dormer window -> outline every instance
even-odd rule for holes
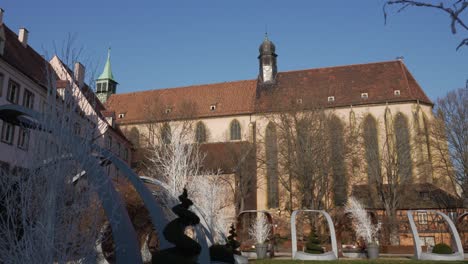
[[[361,93],[361,99],[368,99],[368,93]]]
[[[165,113],[168,114],[172,112],[172,109],[170,108],[166,108]]]
[[[210,110],[212,111],[216,110],[216,104],[212,104],[211,106],[210,104]]]
[[[118,116],[119,120],[120,119],[125,117],[125,113],[120,113]]]
[[[302,98],[298,98],[297,100],[296,98],[296,103],[298,104],[302,104],[303,102]]]
[[[329,96],[328,98],[328,102],[334,102],[335,101],[335,97],[333,96]]]
[[[400,90],[394,90],[394,95],[396,96],[400,96]]]

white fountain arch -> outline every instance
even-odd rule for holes
[[[413,236],[415,252],[415,258],[419,260],[438,260],[455,261],[464,259],[464,254],[462,245],[460,237],[458,232],[452,220],[445,214],[439,211],[433,210],[408,210],[407,214]],[[418,230],[414,221],[413,212],[419,212],[434,213],[442,217],[448,225],[453,239],[455,243],[456,252],[451,254],[445,254],[427,253],[422,251],[422,244],[420,239]]]
[[[291,227],[292,249],[292,259],[303,260],[334,260],[338,259],[338,250],[335,230],[333,222],[331,216],[326,212],[322,210],[317,210],[305,209],[303,210],[296,210],[292,212],[291,219]],[[327,252],[320,254],[311,254],[301,251],[297,251],[297,240],[296,221],[296,217],[299,212],[310,212],[322,214],[325,218],[327,222],[329,228],[331,240],[332,247],[332,251]]]

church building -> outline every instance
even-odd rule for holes
[[[207,151],[206,166],[221,167],[224,173],[235,175],[240,173],[238,162],[245,162],[248,177],[253,177],[255,186],[251,189],[238,183],[237,188],[247,188],[247,192],[239,196],[246,200],[236,204],[236,212],[248,209],[268,210],[279,213],[297,208],[309,207],[328,209],[343,205],[351,194],[362,199],[369,209],[383,209],[382,204],[372,190],[378,184],[385,186],[390,183],[383,179],[387,167],[382,163],[393,150],[401,163],[396,165],[402,178],[407,180],[413,191],[412,203],[404,203],[401,209],[428,208],[441,207],[434,201],[428,201],[423,205],[417,197],[426,197],[427,192],[437,190],[456,200],[448,194],[455,192],[446,175],[437,170],[435,154],[429,135],[433,104],[401,59],[397,60],[281,72],[275,45],[266,36],[259,48],[259,71],[254,79],[153,90],[120,94],[116,92],[116,82],[110,73],[110,61],[107,61],[104,72],[97,81],[97,94],[108,110],[115,112],[117,124],[137,149],[132,163],[137,168],[143,159],[145,146],[156,139],[154,127],[162,133],[170,134],[182,123],[189,122],[193,131],[192,142],[200,144],[200,149]],[[309,182],[310,177],[317,177],[322,174],[323,189],[317,189],[316,182]],[[300,137],[302,129],[311,136]],[[326,145],[320,154],[312,152]],[[352,143],[353,130],[358,135]],[[454,202],[445,207],[457,207]],[[327,167],[317,171],[326,162]],[[328,123],[319,122],[326,119]],[[293,157],[289,162],[284,160]],[[235,190],[241,193],[246,190]]]

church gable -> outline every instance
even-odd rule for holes
[[[259,85],[256,101],[255,110],[258,113],[287,110],[297,107],[304,109],[311,107],[333,107],[368,104],[380,104],[388,102],[419,101],[423,103],[432,104],[401,61],[391,61],[374,63],[342,66],[285,72],[280,72],[277,77],[277,83],[272,87],[265,89]]]

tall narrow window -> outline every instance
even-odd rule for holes
[[[20,128],[19,130],[18,141],[18,147],[24,150],[26,150],[28,149],[29,141],[29,130],[28,130],[24,128]]]
[[[203,122],[198,122],[196,125],[196,129],[195,138],[197,143],[201,143],[206,142],[206,130],[205,126]]]
[[[4,74],[2,73],[0,73],[0,97],[1,97],[3,93],[4,81]]]
[[[410,136],[409,132],[407,119],[402,113],[398,113],[395,118],[394,127],[396,143],[398,173],[402,180],[411,180],[412,176],[412,164],[410,142]]]
[[[13,124],[9,123],[4,121],[2,127],[1,141],[7,143],[7,144],[11,144],[13,143],[14,133],[15,128]]]
[[[117,143],[117,153],[116,151],[117,156],[121,157],[121,144],[119,143]]]
[[[109,135],[107,138],[107,146],[109,150],[112,150],[112,137]]]
[[[380,164],[379,149],[378,140],[377,123],[375,119],[369,114],[364,121],[364,131],[363,131],[365,150],[365,154],[367,163],[368,183],[370,186],[377,181],[381,174]]]
[[[230,125],[230,139],[233,140],[240,140],[241,138],[241,130],[239,122],[237,120],[233,120]]]
[[[7,95],[7,99],[9,102],[17,104],[18,103],[20,88],[19,84],[12,80],[9,80]]]
[[[124,153],[123,157],[126,162],[128,162],[128,157],[129,159],[128,153],[128,149],[126,148],[124,149]]]
[[[133,127],[132,129],[131,127],[128,138],[137,149],[140,145],[140,140],[139,130],[135,127]]]
[[[172,135],[170,126],[166,123],[165,123],[161,129],[161,139],[163,144],[169,144],[171,143]]]
[[[267,202],[268,208],[275,208],[279,207],[278,184],[279,184],[278,177],[278,147],[276,129],[273,123],[269,123],[266,129],[265,138],[266,169],[267,183]]]
[[[336,206],[341,206],[347,203],[347,182],[344,149],[345,149],[343,125],[339,118],[334,115],[330,120],[329,127],[330,139],[332,143],[330,147],[332,171],[333,177],[334,202]]]
[[[78,136],[82,135],[81,134],[81,126],[77,121],[74,125],[74,134]]]
[[[24,89],[23,98],[23,103],[22,101],[23,106],[24,106],[28,108],[33,109],[34,107],[34,93],[26,89]]]

